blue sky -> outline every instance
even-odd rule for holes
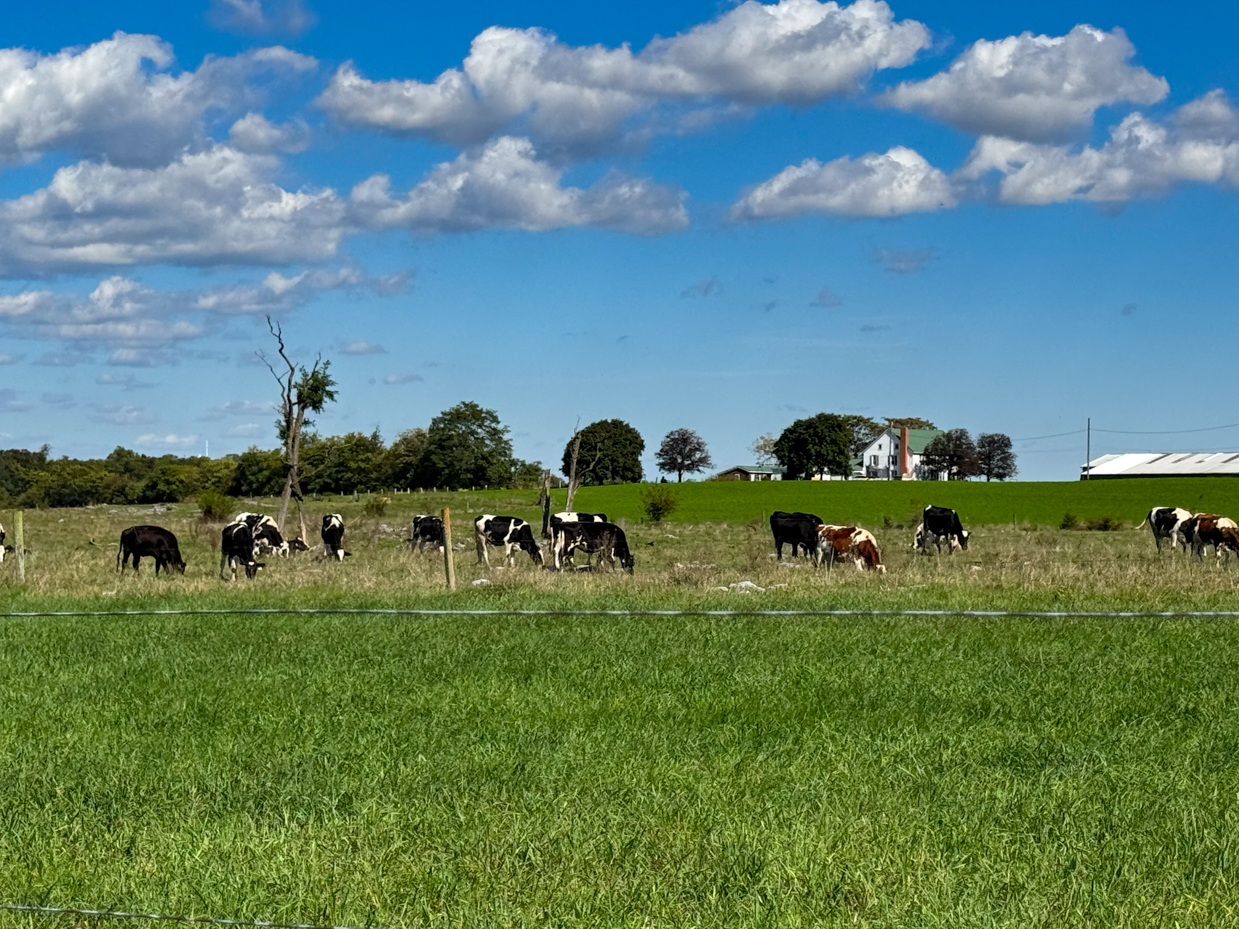
[[[387,439],[465,398],[495,408],[512,430],[517,455],[556,465],[575,423],[617,417],[639,428],[651,454],[667,430],[689,426],[706,438],[719,468],[751,460],[750,442],[816,411],[925,416],[941,426],[1011,434],[1024,479],[1073,479],[1082,460],[1084,418],[1094,418],[1093,451],[1237,449],[1239,428],[1189,432],[1236,421],[1222,363],[1233,340],[1239,156],[1238,59],[1228,47],[1239,13],[1227,5],[1066,4],[888,3],[473,3],[448,12],[420,4],[207,0],[194,4],[50,2],[6,12],[0,69],[0,444],[94,457],[122,444],[150,453],[230,452],[273,443],[270,376],[253,354],[271,346],[264,315],[279,319],[298,358],[330,357],[341,399],[318,423],[323,432],[380,429]]]

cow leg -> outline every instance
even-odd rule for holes
[[[489,561],[487,551],[487,543],[482,534],[475,531],[475,542],[478,559],[478,564],[484,564],[489,568]]]

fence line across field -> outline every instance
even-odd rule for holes
[[[254,927],[258,929],[356,929],[354,927],[301,923],[291,923],[196,916],[171,915],[82,908],[0,903],[0,911],[45,916],[65,915],[88,917],[99,919],[128,920],[236,927]],[[381,929],[368,923],[365,929]]]
[[[814,610],[738,609],[628,610],[600,609],[429,609],[407,608],[288,608],[83,610],[49,611],[0,611],[0,619],[53,618],[112,618],[146,616],[311,616],[316,615],[422,617],[590,617],[757,617],[790,618],[867,617],[876,618],[921,617],[1023,618],[1044,619],[1079,618],[1239,618],[1239,610],[1092,611],[1078,610],[1047,611],[1027,610],[925,609],[828,609]]]

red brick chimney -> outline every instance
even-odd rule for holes
[[[909,480],[913,478],[912,465],[912,454],[909,445],[909,429],[906,427],[900,427],[900,478],[904,480]]]

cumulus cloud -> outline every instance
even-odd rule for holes
[[[274,405],[269,401],[233,400],[212,408],[199,417],[199,421],[219,421],[231,416],[265,416],[273,414],[275,410]]]
[[[424,382],[423,376],[415,373],[410,374],[389,374],[384,376],[383,381],[384,385],[402,385],[411,383]]]
[[[562,171],[539,159],[530,140],[502,136],[479,149],[462,152],[454,161],[436,166],[425,179],[403,196],[393,195],[387,175],[375,175],[356,186],[350,194],[350,217],[359,227],[371,229],[406,228],[417,233],[462,232],[499,227],[537,231],[580,226],[596,226],[643,234],[653,234],[683,228],[688,223],[683,191],[611,173],[587,189],[562,186]]]
[[[981,40],[973,44],[943,72],[923,81],[902,83],[881,98],[885,103],[903,110],[920,110],[964,131],[1030,141],[1051,141],[1090,126],[1097,108],[1121,102],[1148,104],[1162,100],[1169,90],[1166,80],[1130,63],[1136,50],[1121,28],[1106,32],[1087,25],[1078,25],[1065,36],[1055,37],[1026,33],[996,41]]]
[[[303,73],[316,67],[316,60],[281,47],[264,48],[227,58],[208,57],[197,70],[174,75],[168,72],[174,61],[171,47],[156,36],[116,33],[111,39],[47,55],[16,48],[0,49],[0,164],[29,161],[49,151],[68,151],[92,158],[104,158],[117,167],[152,166],[165,163],[187,146],[201,146],[206,138],[204,119],[212,112],[228,112],[257,104],[261,98],[255,78]]]
[[[341,343],[340,348],[341,353],[348,355],[367,355],[386,354],[386,349],[380,344],[363,340],[353,340]]]
[[[22,393],[12,388],[0,388],[0,412],[24,412],[34,408],[34,403],[24,399]]]
[[[681,297],[708,297],[721,292],[722,284],[715,275],[697,282],[684,289],[681,293]]]
[[[253,423],[246,423],[233,426],[224,434],[229,437],[254,438],[258,437],[262,434],[263,429],[260,425]]]
[[[108,163],[81,162],[58,170],[47,187],[0,205],[0,271],[13,276],[33,276],[53,270],[76,270],[150,263],[190,265],[281,263],[324,260],[333,256],[343,235],[344,206],[331,189],[285,190],[273,180],[280,164],[274,156],[249,155],[223,145],[201,152],[184,154],[170,164],[156,169],[119,167]]]
[[[804,106],[857,90],[874,70],[906,66],[930,41],[927,27],[913,20],[897,21],[888,5],[880,0],[858,0],[850,5],[814,0],[784,0],[769,5],[748,0],[714,19],[669,39],[656,39],[636,54],[628,47],[569,46],[544,30],[490,27],[476,37],[462,66],[443,72],[431,84],[413,80],[369,81],[350,62],[340,67],[317,103],[341,124],[462,145],[475,144],[501,133],[524,133],[553,149],[594,149],[617,142],[635,117],[669,105],[689,110],[664,124],[689,131],[711,115],[700,106],[782,104]]]
[[[829,287],[823,287],[811,302],[811,305],[824,308],[831,308],[841,306],[843,302],[842,298],[838,295]]]
[[[912,149],[896,147],[883,154],[870,153],[854,160],[845,156],[823,164],[810,158],[798,166],[789,166],[772,178],[748,190],[731,209],[730,217],[735,221],[783,218],[809,213],[872,217],[892,216],[956,206],[957,198],[951,180]]]
[[[916,273],[924,269],[925,265],[937,255],[937,249],[932,246],[912,249],[898,249],[883,247],[875,248],[875,259],[890,272],[896,274],[911,274]]]
[[[112,424],[123,425],[149,424],[158,421],[158,416],[149,410],[139,406],[118,404],[100,404],[96,403],[91,405],[98,420]]]
[[[1164,125],[1138,113],[1131,114],[1112,130],[1110,138],[1101,148],[1043,145],[990,136],[979,138],[959,175],[963,180],[977,180],[995,171],[999,175],[998,198],[1003,203],[1038,205],[1076,200],[1114,202],[1161,194],[1178,184],[1191,182],[1239,187],[1239,114],[1221,91],[1215,91],[1178,109]]]
[[[268,154],[277,152],[296,153],[304,151],[309,147],[310,137],[309,126],[300,118],[279,125],[272,123],[259,113],[251,111],[232,125],[229,131],[229,144],[240,151],[257,154]]]
[[[87,296],[38,289],[0,297],[0,330],[6,337],[61,342],[65,351],[44,356],[42,364],[75,364],[105,349],[110,365],[147,366],[175,363],[185,343],[222,330],[228,316],[277,314],[297,308],[326,290],[364,288],[373,280],[353,267],[335,269],[319,269],[288,276],[273,271],[259,283],[240,283],[204,292],[160,291],[119,275],[102,280]],[[99,384],[113,384],[130,389],[142,385],[130,376],[109,375]]]
[[[299,35],[311,29],[317,22],[317,16],[307,8],[303,0],[212,0],[207,16],[208,24],[223,31],[245,34],[286,34]]]
[[[199,438],[195,435],[179,435],[175,433],[160,434],[156,433],[143,433],[136,439],[135,444],[139,447],[181,449],[197,444]]]

